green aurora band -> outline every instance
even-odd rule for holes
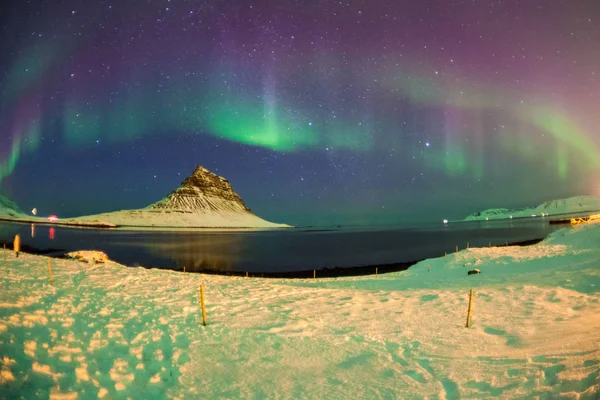
[[[142,85],[129,87],[108,104],[74,96],[67,98],[62,105],[62,121],[65,144],[75,148],[85,148],[93,145],[98,139],[110,143],[136,141],[149,134],[164,133],[172,134],[185,133],[207,134],[226,140],[283,152],[310,150],[340,150],[358,152],[375,151],[385,147],[372,127],[376,124],[393,129],[398,126],[398,120],[378,121],[362,124],[361,115],[345,115],[338,118],[311,118],[312,111],[296,104],[284,93],[277,94],[273,84],[265,84],[262,90],[236,86],[197,84],[193,85],[181,78],[158,94]],[[468,175],[478,179],[484,176],[483,140],[491,134],[476,124],[484,112],[507,115],[513,123],[493,137],[498,147],[524,159],[547,158],[548,145],[555,150],[549,162],[554,163],[558,178],[568,179],[570,168],[596,173],[600,170],[600,151],[597,144],[565,113],[555,106],[531,99],[521,100],[517,93],[484,85],[468,84],[448,84],[432,74],[426,76],[407,66],[400,68],[395,65],[379,72],[377,93],[393,103],[407,103],[438,108],[472,122],[470,126],[449,126],[446,132],[446,142],[428,149],[422,158],[425,165],[451,176]],[[3,109],[2,122],[12,119],[8,105],[25,101],[58,61],[51,48],[42,45],[35,53],[29,52],[16,62],[4,82],[6,89],[2,98]],[[23,126],[20,130],[11,133],[12,143],[9,151],[0,151],[0,182],[13,172],[23,154],[38,150],[44,123],[38,115],[33,119],[3,126]],[[402,146],[402,155],[408,159],[411,154],[422,152],[422,148]],[[540,131],[553,139],[552,144],[538,139]],[[357,85],[371,88],[373,81],[356,81]],[[306,73],[311,76],[319,74],[317,69]],[[229,71],[229,75],[234,76],[236,71]],[[215,77],[210,82],[220,81]]]

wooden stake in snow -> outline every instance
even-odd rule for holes
[[[200,299],[201,309],[202,313],[203,325],[206,326],[206,315],[204,297],[204,289],[202,283],[200,286]]]
[[[51,285],[53,284],[52,273],[51,265],[50,260],[50,258],[48,258],[48,266],[49,280]]]
[[[20,256],[19,255],[20,249],[20,235],[18,234],[16,234],[14,239],[13,248],[14,252],[16,253],[16,257]]]
[[[469,302],[467,320],[466,325],[467,329],[470,325],[472,308],[473,291],[471,288],[470,293]]]

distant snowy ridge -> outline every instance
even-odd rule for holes
[[[23,212],[18,206],[15,202],[0,194],[0,216],[11,216],[15,217],[19,216],[24,216]]]
[[[40,217],[26,214],[19,208],[17,204],[4,196],[0,195],[0,220],[4,220],[9,221],[25,223],[48,224],[53,224],[47,217]],[[64,225],[75,226],[79,225],[110,228],[115,226],[102,221],[86,221],[85,223],[69,222],[65,221],[61,221],[57,224]]]
[[[568,198],[548,201],[543,203],[536,207],[528,208],[519,208],[513,209],[501,208],[489,209],[472,214],[465,218],[466,221],[471,221],[491,219],[505,219],[535,216],[549,215],[568,214],[600,210],[600,198],[587,195],[582,195]]]

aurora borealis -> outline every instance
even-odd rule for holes
[[[228,178],[247,204],[261,217],[297,225],[308,224],[385,223],[424,219],[457,218],[486,207],[533,205],[552,198],[581,194],[600,194],[600,5],[596,0],[466,1],[207,1],[4,1],[1,7],[0,114],[0,190],[26,209],[35,206],[43,213],[69,216],[144,206],[165,196],[199,163]]]

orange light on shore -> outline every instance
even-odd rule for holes
[[[586,223],[598,220],[600,220],[600,214],[597,214],[586,217],[578,218],[571,218],[570,221],[572,225],[574,225]]]

